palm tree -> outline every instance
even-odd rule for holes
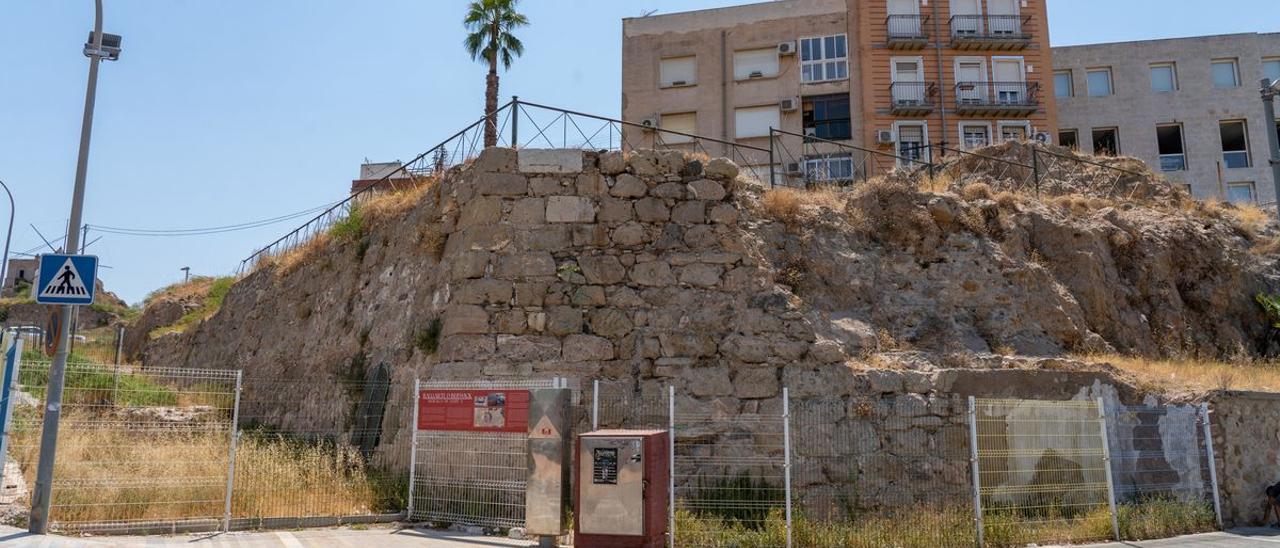
[[[528,18],[514,10],[519,0],[473,0],[469,5],[464,24],[469,33],[464,41],[464,45],[473,60],[488,64],[489,70],[486,82],[485,112],[486,118],[484,140],[486,147],[496,146],[497,142],[497,115],[499,86],[498,65],[501,60],[504,69],[509,69],[515,57],[522,56],[524,49],[522,42],[511,33],[516,29],[528,25]]]

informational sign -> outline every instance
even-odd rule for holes
[[[98,261],[97,256],[81,255],[47,254],[41,256],[38,281],[34,289],[37,303],[60,305],[89,305],[94,302]]]
[[[418,411],[418,430],[527,433],[529,427],[528,420],[530,396],[528,390],[421,390],[419,394]]]

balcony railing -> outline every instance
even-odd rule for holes
[[[1024,29],[1030,18],[1019,15],[956,15],[949,20],[953,47],[960,49],[1022,49],[1030,45],[1031,37]]]
[[[933,111],[935,106],[935,98],[938,90],[936,84],[932,82],[895,82],[890,85],[891,105],[891,114],[904,116],[915,115],[925,115]]]
[[[890,49],[921,49],[928,45],[928,36],[925,27],[929,17],[925,15],[889,15],[886,21],[887,33],[887,43]]]
[[[1017,82],[960,82],[955,85],[954,95],[957,113],[978,115],[997,114],[1030,114],[1039,109],[1039,83]]]

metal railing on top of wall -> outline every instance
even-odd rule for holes
[[[725,157],[746,168],[767,169],[770,162],[770,149],[622,120],[524,101],[515,97],[492,113],[498,132],[498,146],[518,148],[564,148],[606,151],[610,150],[661,149],[704,154],[709,157]],[[245,276],[259,263],[305,245],[343,219],[356,207],[379,192],[405,190],[425,183],[452,167],[463,164],[477,157],[484,150],[483,137],[487,116],[471,124],[378,180],[368,184],[287,234],[254,252],[239,264],[236,275]]]

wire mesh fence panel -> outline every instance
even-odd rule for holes
[[[672,418],[674,443],[672,463],[674,546],[790,546],[787,458],[787,422],[785,398],[741,403],[730,409],[720,400],[706,401],[676,394]]]
[[[1101,541],[1114,536],[1104,424],[1099,403],[1095,401],[1049,401],[978,399],[973,401],[971,421],[975,445],[981,533],[987,545],[1000,546],[1039,543]]]
[[[796,493],[794,531],[796,546],[895,547],[973,547],[976,537],[970,477],[969,441],[964,402],[958,398],[905,394],[896,396],[817,398],[792,403],[793,481]]]
[[[412,499],[408,520],[441,524],[460,524],[499,528],[522,527],[525,522],[525,503],[529,469],[529,442],[527,428],[516,431],[458,431],[430,428],[420,424],[414,433],[414,468],[411,487]],[[419,391],[463,391],[464,395],[479,390],[500,394],[505,402],[509,391],[544,389],[565,387],[563,379],[526,379],[506,381],[443,381],[421,382]],[[578,411],[584,423],[586,413]]]
[[[360,378],[320,376],[296,379],[247,378],[241,400],[231,513],[233,529],[273,529],[400,520],[406,505],[409,438],[412,421],[411,390],[400,383],[393,383],[389,367],[382,365],[361,372]]]
[[[605,380],[596,383],[586,399],[591,405],[594,429],[621,429],[640,430],[653,429],[664,430],[668,428],[670,420],[668,391],[665,385],[655,384],[638,385],[636,380],[613,381]]]
[[[1215,529],[1217,524],[1213,479],[1213,464],[1204,429],[1207,415],[1201,407],[1189,405],[1152,405],[1148,406],[1116,406],[1107,408],[1109,447],[1121,537],[1127,540],[1163,538]]]
[[[223,526],[238,371],[150,368],[146,369],[87,363],[71,363],[66,368],[50,513],[51,529],[61,532],[85,533],[169,532],[191,530],[215,530]],[[43,401],[49,381],[50,362],[26,358],[21,371],[9,453],[16,462],[28,487],[34,487],[43,418]]]

